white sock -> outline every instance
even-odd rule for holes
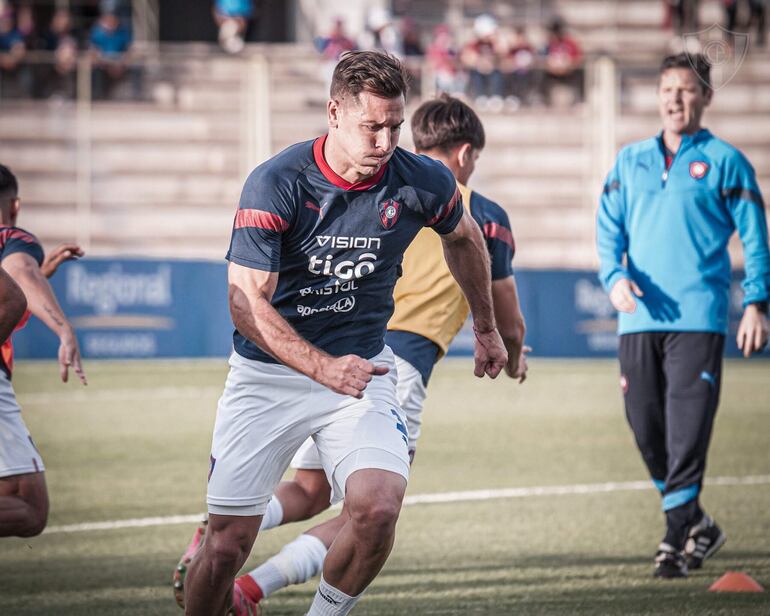
[[[303,583],[319,574],[322,568],[327,549],[321,540],[311,535],[303,534],[285,546],[281,551],[253,570],[249,574],[260,587],[265,597],[286,586]]]
[[[260,531],[268,530],[282,524],[284,514],[282,505],[275,495],[273,495],[270,501],[269,501],[260,526]]]
[[[355,605],[363,593],[357,596],[352,597],[333,587],[327,584],[322,575],[319,587],[309,610],[305,616],[343,616],[348,614]]]

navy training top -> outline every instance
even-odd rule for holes
[[[239,265],[280,274],[271,304],[306,340],[333,356],[353,354],[369,359],[383,350],[386,326],[393,310],[393,288],[399,275],[404,251],[422,227],[429,226],[443,234],[453,232],[464,212],[452,172],[438,161],[397,148],[388,162],[371,178],[353,185],[336,174],[325,161],[323,151],[326,136],[294,145],[257,167],[246,180],[235,219],[227,260]],[[236,330],[233,337],[235,351],[247,358],[274,364],[278,361]]]

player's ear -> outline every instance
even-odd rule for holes
[[[333,99],[329,99],[327,103],[327,119],[329,128],[338,128],[339,124],[340,104],[337,100]]]
[[[473,149],[470,143],[463,143],[458,149],[456,155],[458,164],[462,168],[466,167],[472,159],[473,153]]]
[[[11,200],[10,205],[10,215],[13,220],[15,220],[20,210],[21,205],[21,201],[18,197]]]

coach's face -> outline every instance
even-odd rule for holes
[[[693,71],[687,68],[672,68],[663,72],[660,78],[658,92],[659,110],[662,120],[664,130],[677,134],[692,134],[700,129],[702,116],[706,107],[710,103],[712,91],[704,85]]]
[[[401,129],[404,119],[405,100],[403,96],[389,99],[380,97],[364,90],[357,97],[347,96],[340,100],[330,100],[328,106],[328,116],[330,131],[334,133],[334,143],[345,166],[361,179],[374,175],[389,160],[398,144]]]

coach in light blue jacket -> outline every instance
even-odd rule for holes
[[[658,94],[663,130],[658,136],[622,148],[604,187],[598,214],[597,233],[601,280],[619,314],[621,380],[627,416],[646,466],[662,495],[667,529],[655,558],[655,576],[667,578],[686,577],[688,569],[697,568],[725,542],[725,534],[701,508],[699,502],[710,435],[718,403],[723,351],[727,332],[730,274],[728,239],[737,229],[745,253],[744,310],[736,341],[746,357],[765,348],[768,336],[767,308],[770,295],[770,257],[764,207],[753,169],[740,151],[701,127],[701,118],[713,95],[709,65],[704,57],[682,55],[666,57],[661,67]]]

